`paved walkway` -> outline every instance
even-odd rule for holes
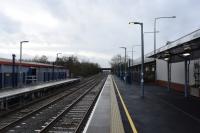
[[[114,86],[111,75],[109,75],[106,81],[98,99],[93,111],[90,117],[85,129],[83,133],[124,133],[124,129],[117,101],[116,96],[114,90]]]
[[[140,87],[138,83],[134,83],[134,85],[125,85],[119,78],[115,77],[115,80],[126,104],[136,127],[139,133],[196,133],[200,133],[200,100],[195,98],[190,97],[189,99],[185,99],[182,93],[174,92],[168,92],[166,88],[153,85],[145,85],[145,97],[143,100],[140,96]],[[126,132],[130,132],[130,128],[128,124],[127,119],[124,114],[123,110],[121,110],[122,118]]]
[[[30,86],[22,88],[12,89],[8,89],[0,90],[0,100],[4,98],[6,98],[10,97],[24,93],[35,91],[45,88],[59,85],[72,82],[79,80],[77,79],[67,79],[65,80],[57,81],[45,83],[37,85]]]

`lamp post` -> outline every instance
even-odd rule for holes
[[[126,47],[119,47],[122,48],[125,50],[125,61],[124,68],[124,72],[125,76],[124,74],[125,78],[125,84],[126,82]]]
[[[176,16],[172,16],[168,17],[158,17],[154,18],[154,33],[153,31],[154,35],[154,54],[156,54],[156,28],[157,20],[162,19],[167,19],[176,18]]]
[[[53,62],[53,78],[55,81],[55,65],[58,65],[58,58],[59,54],[63,54],[61,53],[57,53],[56,56],[56,60],[54,64]],[[56,79],[57,81],[57,78]]]
[[[141,29],[141,58],[142,56],[141,63],[141,82],[140,80],[141,84],[141,97],[144,98],[144,44],[143,29],[143,23],[139,22],[129,22],[129,24],[133,24],[131,23],[138,25],[140,25]]]
[[[119,67],[120,71],[119,73],[120,73],[119,75],[121,79],[121,55],[119,57],[120,62],[119,60],[119,65],[120,69]]]
[[[56,60],[58,60],[58,58],[59,54],[63,54],[61,53],[57,53],[56,56]]]
[[[28,43],[30,41],[21,41],[20,44],[20,64],[19,68],[20,76],[20,88],[22,85],[22,72],[21,68],[22,64],[22,44],[24,43]]]
[[[171,16],[167,17],[158,17],[154,18],[154,53],[155,57],[156,57],[155,53],[156,55],[156,28],[157,20],[162,19],[167,19],[176,18],[176,16]],[[155,68],[155,80],[157,80],[157,76],[156,67]],[[157,58],[155,58],[155,59],[156,59]]]
[[[131,58],[132,61],[131,66],[132,64],[132,69],[133,67],[133,52],[137,52],[135,51],[133,51],[133,46],[131,51],[127,51],[132,53],[132,60]],[[130,71],[129,71],[131,74],[131,83],[133,79],[133,73],[131,72],[131,68],[129,65],[130,68],[129,69]],[[133,68],[132,70],[133,72]]]
[[[132,60],[131,64],[133,67],[133,53],[137,51],[133,51],[133,46],[131,51],[127,51],[127,52],[131,52],[132,55],[131,60]]]
[[[28,43],[30,41],[21,41],[20,44],[20,65],[22,61],[22,44],[24,43]]]

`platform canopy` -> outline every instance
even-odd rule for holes
[[[160,48],[155,51],[156,54],[154,54],[154,51],[148,54],[147,57],[152,58],[162,59],[168,61],[168,59],[171,63],[184,61],[185,59],[189,60],[193,60],[199,58],[200,58],[200,29],[197,30],[180,38],[174,41],[170,42],[169,42],[164,46]]]

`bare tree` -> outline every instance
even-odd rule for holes
[[[49,63],[48,58],[48,57],[44,55],[40,56],[42,57],[36,56],[31,60],[34,62],[45,63]]]

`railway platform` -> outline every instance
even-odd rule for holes
[[[0,109],[3,110],[7,110],[8,108],[8,104],[9,100],[12,101],[12,99],[21,98],[27,96],[34,98],[36,94],[38,97],[38,95],[42,95],[42,94],[45,90],[61,86],[63,85],[72,83],[77,82],[81,79],[77,78],[73,78],[75,79],[66,79],[66,80],[50,82],[37,85],[30,86],[26,87],[12,89],[8,89],[0,90]]]
[[[122,80],[115,76],[113,76],[117,87],[120,93],[123,98],[131,117],[138,132],[143,133],[147,133],[151,132],[156,133],[186,133],[190,132],[195,133],[200,133],[200,102],[198,98],[192,97],[185,98],[183,93],[178,92],[174,91],[168,92],[168,88],[158,86],[151,84],[145,84],[144,89],[145,89],[144,98],[141,97],[140,84],[135,82],[131,85],[127,84]],[[126,116],[122,107],[119,102],[120,114],[121,112],[122,120],[124,126],[125,132],[132,132],[131,130],[130,123]]]
[[[124,129],[119,109],[115,91],[114,86],[113,80],[111,75],[109,75],[106,81],[98,99],[91,114],[89,119],[83,132],[86,133],[124,133]]]

